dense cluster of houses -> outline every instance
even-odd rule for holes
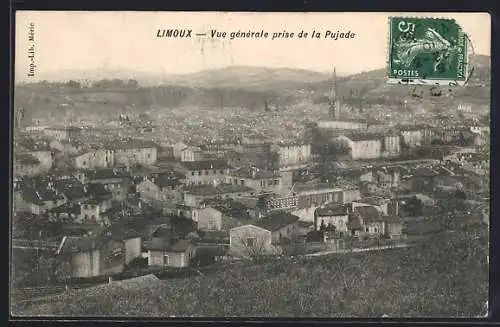
[[[329,231],[332,238],[359,237],[376,237],[399,238],[404,237],[398,199],[393,191],[406,187],[413,190],[424,190],[427,186],[444,188],[461,183],[479,188],[483,186],[459,173],[462,166],[439,165],[435,167],[412,167],[402,166],[367,168],[346,172],[335,180],[324,182],[296,182],[296,172],[312,164],[311,145],[304,142],[270,144],[248,141],[242,144],[190,145],[180,142],[168,147],[148,141],[132,139],[107,139],[91,145],[80,140],[81,130],[75,128],[42,130],[16,139],[16,161],[14,167],[14,211],[70,225],[92,226],[82,235],[61,235],[61,242],[57,252],[60,258],[71,264],[73,277],[89,277],[120,273],[136,258],[147,258],[149,266],[186,267],[196,255],[195,240],[214,239],[229,246],[229,254],[236,256],[250,256],[257,251],[268,254],[281,253],[283,244],[304,241],[309,233]],[[399,154],[401,136],[386,135],[378,137],[376,146],[366,137],[341,136],[335,139],[349,146],[352,159],[388,157]],[[423,142],[422,135],[408,130],[402,136],[405,143],[416,146]],[[483,168],[486,158],[473,159],[471,155],[457,157],[457,162],[472,161]]]

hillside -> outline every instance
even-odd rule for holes
[[[72,88],[60,83],[42,83],[17,86],[15,90],[15,108],[25,108],[26,118],[49,117],[59,117],[71,108],[76,115],[103,114],[115,115],[124,111],[142,112],[154,108],[173,108],[185,106],[193,106],[205,108],[237,107],[263,111],[267,103],[269,108],[282,108],[309,101],[324,104],[327,100],[326,95],[332,86],[331,76],[327,74],[297,69],[274,69],[258,67],[230,67],[184,75],[170,76],[155,75],[151,77],[141,75],[144,80],[139,79],[139,87],[124,87],[114,88],[106,87]],[[437,97],[430,96],[428,88],[419,88],[416,92],[425,91],[423,98],[413,97],[415,86],[390,85],[386,83],[386,75],[385,68],[338,78],[338,93],[345,98],[346,103],[358,106],[363,103],[380,104],[392,104],[407,100],[410,106],[426,108],[435,104],[445,106],[454,105],[453,101],[465,102],[487,107],[490,103],[490,72],[491,68],[489,56],[475,56],[473,60],[474,71],[467,87],[452,87],[452,97],[443,96]],[[107,79],[120,78],[137,78],[137,72],[114,71]],[[156,79],[161,85],[151,85],[143,84],[143,80],[152,82]],[[83,73],[73,72],[77,81],[84,77]]]
[[[338,93],[343,96],[349,98],[352,94],[356,97],[365,97],[368,102],[375,103],[383,103],[387,101],[405,99],[415,100],[412,96],[415,86],[409,85],[408,86],[387,84],[386,69],[381,69],[365,72],[338,79]],[[459,99],[463,102],[468,102],[478,104],[485,105],[490,103],[491,81],[491,65],[490,56],[478,55],[471,57],[471,65],[474,69],[468,82],[467,87],[456,87],[452,88],[454,97]],[[325,82],[311,83],[306,87],[313,92],[316,102],[326,102],[325,94],[331,87],[331,81],[323,81]],[[448,103],[450,99],[443,97],[439,98],[429,96],[425,93],[423,101],[428,100],[435,102],[439,102]],[[423,102],[419,98],[418,102]]]
[[[16,87],[15,91],[14,104],[16,108],[24,108],[26,119],[51,117],[60,119],[69,109],[74,115],[89,119],[89,115],[115,115],[126,111],[139,113],[155,108],[167,109],[182,106],[193,106],[205,108],[238,107],[250,110],[264,110],[266,101],[270,107],[280,107],[294,105],[298,100],[293,96],[271,91],[253,91],[244,89],[228,88],[195,88],[179,86],[164,86],[115,89],[85,88],[77,89],[57,84],[36,84]]]
[[[226,88],[238,88],[261,91],[268,90],[287,90],[292,91],[297,88],[301,87],[305,84],[328,80],[332,74],[328,74],[306,70],[283,68],[249,67],[243,66],[234,66],[225,68],[211,70],[207,70],[191,74],[166,77],[165,82],[172,85],[195,87]]]
[[[209,275],[185,279],[157,280],[131,285],[118,283],[77,291],[73,294],[48,297],[37,303],[13,306],[12,311],[15,315],[118,316],[166,317],[173,316],[247,316],[286,317],[380,317],[385,314],[394,317],[477,317],[485,314],[484,304],[488,298],[488,229],[483,226],[460,231],[435,235],[426,242],[413,248],[388,250],[381,252],[336,255],[307,259],[284,259],[259,265],[248,263],[233,266]]]

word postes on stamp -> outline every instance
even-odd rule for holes
[[[465,85],[467,78],[467,38],[462,29],[454,20],[450,19],[418,18],[408,17],[391,17],[389,23],[390,29],[388,58],[389,62],[388,73],[389,83],[409,84],[458,85]]]

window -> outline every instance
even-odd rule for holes
[[[191,171],[191,175],[194,176],[195,174],[194,170],[192,173]]]
[[[148,154],[147,157],[148,159],[151,158],[151,154]]]
[[[217,171],[215,170],[213,170],[213,175],[216,175],[217,173]]]
[[[207,169],[205,172],[205,175],[209,175],[209,171]]]
[[[369,228],[367,226],[366,231],[367,232],[369,232]]]
[[[246,241],[246,246],[251,247],[255,246],[255,238],[247,238]]]
[[[378,232],[378,228],[374,228],[374,232],[377,233]]]
[[[220,174],[224,174],[224,170],[220,170]]]
[[[87,164],[86,160],[85,162],[84,160],[82,163],[83,166],[86,166]]]
[[[84,207],[83,205],[84,209],[88,209],[88,205],[84,205]]]
[[[169,263],[169,256],[166,254],[164,254],[163,259],[163,265],[168,265]]]
[[[202,172],[200,171],[198,171],[198,176],[201,176],[202,174]]]

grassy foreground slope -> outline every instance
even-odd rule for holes
[[[13,315],[54,315],[73,316],[77,315],[108,316],[245,316],[374,317],[386,314],[395,317],[426,316],[430,317],[457,316],[482,316],[485,312],[484,305],[488,295],[488,230],[483,226],[467,230],[436,235],[424,243],[412,248],[346,255],[332,255],[318,258],[284,259],[259,265],[241,264],[210,275],[195,278],[163,281],[149,278],[127,285],[106,285],[69,294],[48,298],[41,303],[13,307]]]

